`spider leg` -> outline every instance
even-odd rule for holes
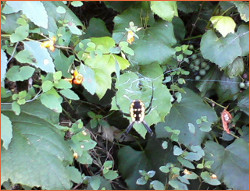
[[[153,133],[153,132],[144,120],[143,119],[142,123],[147,130],[150,134],[152,137]]]
[[[146,115],[150,112],[152,107],[151,108],[154,94],[154,90],[153,81],[152,82],[152,93],[149,105],[145,110],[145,115]]]
[[[129,133],[133,126],[135,122],[134,120],[133,122],[131,122],[129,126],[127,128],[124,134],[127,135]]]
[[[128,134],[132,128],[135,122],[134,120],[133,122],[131,122],[129,126],[128,126],[126,130],[122,135],[120,139],[123,141],[124,139]]]

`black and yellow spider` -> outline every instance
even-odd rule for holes
[[[145,104],[140,100],[137,99],[132,101],[131,105],[130,106],[130,114],[126,113],[124,113],[122,114],[128,117],[131,117],[132,120],[122,137],[126,136],[130,131],[135,123],[142,123],[147,130],[150,134],[152,137],[153,133],[153,132],[148,125],[144,119],[147,114],[151,111],[152,104],[154,91],[153,82],[152,83],[152,93],[151,97],[150,102],[147,108],[145,108]],[[121,110],[118,104],[116,99],[116,104],[119,110],[121,111]]]

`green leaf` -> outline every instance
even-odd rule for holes
[[[111,35],[107,28],[106,27],[105,22],[102,20],[98,18],[91,18],[89,22],[89,25],[87,29],[86,30],[86,35],[85,33],[84,38],[94,37],[98,37],[111,36]]]
[[[162,71],[161,67],[157,64],[153,64],[141,67],[141,74],[142,74],[151,78],[141,78],[139,81],[139,77],[134,73],[127,72],[121,75],[115,86],[118,90],[116,93],[117,104],[119,105],[123,113],[129,113],[129,106],[133,100],[137,99],[142,100],[146,107],[148,107],[152,94],[152,84],[151,80],[162,75]],[[152,102],[152,106],[153,110],[150,111],[148,115],[145,116],[145,120],[149,126],[157,123],[162,121],[163,123],[165,116],[169,113],[171,106],[171,96],[166,86],[162,85],[162,81],[163,75],[161,78],[157,78],[157,80],[153,81],[154,85],[154,100],[157,100]],[[143,125],[139,123],[134,125],[135,130],[144,138],[147,131]],[[112,101],[112,110],[118,110],[116,105],[115,96]],[[139,83],[142,83],[144,90],[140,90]],[[126,118],[130,119],[129,117]]]
[[[13,128],[13,137],[8,149],[9,150],[1,149],[1,181],[3,182],[9,179],[14,184],[20,184],[33,187],[35,186],[50,190],[57,189],[71,189],[70,181],[65,166],[72,162],[72,154],[68,146],[64,140],[63,136],[52,122],[54,119],[55,113],[45,107],[36,101],[25,104],[22,108],[21,115],[17,116],[11,111],[2,108],[3,114],[9,117],[12,122]],[[59,117],[57,114],[57,124]],[[34,173],[34,171],[39,171],[39,173]]]
[[[165,190],[165,187],[163,183],[157,180],[155,180],[150,183],[150,184],[154,189],[155,190]]]
[[[232,79],[225,76],[222,72],[220,80],[216,85],[216,92],[218,97],[219,97],[218,101],[220,102],[224,102],[228,100],[235,100],[237,97],[237,95],[240,90],[239,85],[239,81],[240,83],[241,79],[237,77],[233,78]]]
[[[67,25],[67,26],[72,34],[78,35],[82,35],[82,30],[79,29],[75,23],[71,22],[70,21]]]
[[[72,1],[71,4],[73,7],[81,7],[83,4],[83,2],[81,1]]]
[[[16,28],[15,33],[11,34],[10,39],[11,42],[13,43],[24,40],[29,34],[29,25],[23,25],[25,26],[20,26]]]
[[[63,53],[62,51],[55,51],[55,55],[52,55],[54,59],[54,63],[57,71],[61,71],[63,76],[67,78],[71,78],[72,76],[69,71],[70,71],[71,65],[75,58],[72,54],[70,57],[66,57]]]
[[[94,70],[93,70],[89,67],[85,65],[81,64],[79,69],[79,73],[83,75],[84,79],[83,84],[84,88],[91,94],[94,95],[95,91],[96,93],[96,88],[97,84],[96,83],[95,74]]]
[[[240,12],[241,19],[245,21],[245,22],[249,22],[249,3],[247,2],[234,2],[233,0],[233,2],[236,6],[238,10],[239,14]]]
[[[162,146],[163,149],[167,149],[168,147],[168,142],[167,141],[163,141]]]
[[[125,10],[131,6],[135,6],[135,2],[127,1],[104,1],[104,3],[107,7],[112,9],[120,13]],[[138,4],[140,3],[142,2],[138,2]]]
[[[61,113],[62,111],[62,107],[61,105],[62,101],[62,97],[60,97],[54,89],[49,90],[48,92],[44,93],[40,96],[41,103],[47,107],[48,108],[58,113]]]
[[[176,189],[177,190],[188,190],[187,185],[177,180],[173,180],[175,179],[171,180],[168,182],[170,186]]]
[[[20,105],[15,101],[12,103],[12,108],[13,112],[17,115],[19,115],[21,111]]]
[[[187,179],[192,179],[190,180],[194,179],[197,179],[198,177],[199,176],[195,173],[190,171],[188,171],[192,173],[190,174],[185,174],[183,177]]]
[[[191,169],[195,169],[195,166],[189,161],[185,159],[180,156],[176,158],[178,159],[177,160],[184,166]]]
[[[104,174],[104,177],[109,180],[113,180],[117,178],[118,177],[118,173],[112,170],[109,170],[108,172]]]
[[[51,81],[47,80],[42,83],[42,88],[43,92],[47,92],[48,91],[53,87],[53,83]]]
[[[41,3],[43,4],[48,15],[48,28],[47,30],[43,29],[42,28],[42,32],[45,34],[48,34],[48,31],[52,32],[52,33],[56,34],[58,30],[57,22],[60,20],[65,20],[69,21],[75,25],[80,26],[84,29],[82,22],[79,19],[71,10],[71,9],[66,6],[62,1],[42,1]],[[66,9],[66,14],[60,14],[55,11],[58,6],[60,6]]]
[[[152,11],[160,17],[165,20],[171,22],[174,16],[176,16],[178,17],[177,5],[175,1],[152,1],[150,5]]]
[[[236,24],[232,18],[228,16],[213,16],[213,18],[212,16],[210,20],[212,23],[214,28],[220,32],[223,37],[225,37],[230,33],[234,33],[235,31],[234,32],[236,25]]]
[[[241,25],[238,27],[237,34],[239,36],[241,49],[242,51],[242,55],[240,56],[245,56],[249,55],[249,29],[247,25]]]
[[[96,93],[98,96],[100,100],[105,94],[107,90],[107,89],[111,89],[111,81],[112,83],[111,77],[109,73],[107,75],[106,71],[105,71],[101,69],[97,69],[93,70],[95,71],[95,77],[97,86],[96,87]]]
[[[216,186],[221,184],[219,180],[217,179],[212,179],[210,174],[208,174],[210,173],[206,171],[201,173],[201,178],[207,183],[211,185],[212,185]]]
[[[75,93],[73,93],[75,92],[69,89],[64,89],[60,91],[61,94],[67,98],[73,100],[79,100],[80,99],[78,95]]]
[[[32,2],[28,1],[22,2],[17,2],[13,1],[12,3],[11,1],[6,3],[16,12],[21,11],[36,25],[42,27],[46,29],[48,28],[48,16],[44,6],[43,5],[40,1],[34,1]]]
[[[113,39],[110,37],[101,37],[97,38],[91,38],[91,42],[93,42],[96,46],[97,50],[99,47],[99,50],[100,48],[103,54],[107,54],[110,53],[110,49],[113,47],[115,47],[115,43],[114,39]],[[89,52],[89,50],[92,51],[92,49],[87,48],[86,51]]]
[[[189,131],[193,134],[195,134],[195,127],[192,123],[188,123]]]
[[[173,154],[176,156],[178,156],[182,154],[183,152],[183,150],[177,146],[175,144],[174,146],[173,150],[174,148]]]
[[[200,7],[200,2],[190,1],[185,2],[183,1],[177,1],[177,8],[181,11],[185,13],[198,12]]]
[[[174,32],[176,39],[181,40],[179,41],[183,40],[186,34],[186,31],[184,23],[182,19],[178,17],[174,17],[172,21],[172,23],[174,27]],[[178,5],[178,2],[177,3]]]
[[[8,117],[1,113],[1,139],[3,142],[3,147],[7,150],[12,138],[12,123],[9,118],[10,117]]]
[[[25,50],[29,51],[35,59],[35,63],[33,63],[34,66],[41,69],[42,70],[48,73],[50,72],[53,73],[55,72],[54,65],[53,61],[47,49],[48,48],[42,48],[40,42],[32,41],[26,41],[24,42],[23,42]]]
[[[139,177],[141,178],[137,179],[136,184],[139,185],[145,185],[147,183],[147,179],[146,181],[145,177]]]
[[[85,60],[85,64],[92,68],[93,69],[95,73],[96,87],[96,92],[98,96],[101,99],[103,97],[107,90],[111,88],[111,74],[116,71],[116,60],[119,64],[119,66],[121,70],[125,69],[129,66],[129,62],[123,58],[115,55],[110,54],[110,55],[97,56],[93,59],[89,58]],[[102,43],[103,51],[107,51],[109,50],[111,46],[107,44],[106,45],[104,40]],[[105,68],[105,70],[102,69]]]
[[[115,17],[113,21],[115,25],[114,26],[113,35],[112,33],[112,38],[118,43],[122,41],[126,41],[127,39],[127,31],[124,29],[129,27],[129,23],[132,21],[133,22],[135,26],[142,27],[147,24],[148,25],[152,25],[154,22],[153,14],[150,10],[149,7],[145,8],[137,7],[139,8],[130,8],[126,10],[120,14]]]
[[[159,169],[159,170],[164,173],[168,173],[170,171],[169,168],[168,164],[164,166],[161,166]]]
[[[60,14],[65,14],[66,13],[66,9],[64,7],[60,6],[59,5],[56,9],[56,12]]]
[[[6,76],[9,80],[14,82],[17,81],[23,81],[29,79],[33,74],[35,70],[33,67],[27,66],[21,66],[23,67],[16,66],[12,66],[8,71],[6,74]]]
[[[239,96],[238,103],[237,105],[239,106],[241,111],[242,111],[246,114],[249,115],[249,88],[247,89]]]
[[[134,50],[134,56],[129,56],[129,59],[135,64],[143,65],[150,64],[154,62],[157,62],[161,64],[165,63],[169,59],[175,54],[175,50],[172,47],[176,42],[173,29],[173,25],[165,21],[154,22],[153,16],[147,8],[130,8],[125,11],[121,14],[115,17],[114,20],[115,25],[112,37],[118,43],[122,41],[126,41],[127,33],[128,32],[124,29],[129,27],[129,22],[133,21],[135,25],[142,29],[135,34],[140,38],[136,39],[130,47]],[[145,25],[151,25],[145,29],[144,30]],[[146,21],[146,23],[143,22],[142,19]]]
[[[16,22],[19,17],[20,19],[21,13],[19,12],[17,13],[7,14],[5,15],[6,19],[4,23],[3,21],[1,24],[1,30],[6,33],[9,34],[10,34],[14,33],[17,27],[19,27],[19,26]],[[6,4],[5,8],[6,7],[8,7],[6,6],[10,7]]]
[[[3,82],[3,80],[5,77],[6,72],[7,68],[7,63],[8,65],[7,61],[7,57],[5,52],[1,49],[1,85]]]
[[[222,181],[229,189],[242,190],[249,190],[249,163],[249,144],[245,141],[240,138],[234,141],[234,142],[225,148],[215,142],[209,141],[205,144],[205,153],[206,153],[205,157],[206,161],[215,161],[212,165],[211,171],[217,175],[218,179]]]
[[[101,182],[100,177],[94,176],[92,178],[91,176],[90,182],[90,186],[91,186],[93,190],[98,190],[100,187]]]
[[[139,38],[136,43],[134,43],[131,47],[134,51],[134,56],[129,56],[133,61],[135,63],[141,65],[145,65],[153,63],[157,63],[161,64],[166,63],[175,53],[175,49],[171,47],[176,44],[176,40],[174,36],[174,32],[172,23],[164,22],[166,21],[162,21],[160,22],[156,22],[149,28],[144,31],[140,31],[141,33],[144,32],[142,35],[138,34]]]
[[[239,43],[239,39],[237,35],[235,34],[230,34],[225,38],[218,38],[215,33],[211,30],[209,30],[202,36],[201,43],[201,52],[204,58],[207,59],[216,64],[220,67],[223,68],[227,66],[232,63],[234,59],[235,59],[242,54],[241,48]]]
[[[94,190],[92,189],[96,190],[98,189],[101,190],[110,190],[112,189],[110,181],[109,181],[105,179],[99,175],[95,175],[88,178],[90,178],[89,180],[90,184],[88,185],[87,190]]]
[[[69,179],[78,184],[82,182],[83,181],[81,175],[81,174],[78,169],[73,166],[67,166],[66,169],[67,173],[69,177]]]
[[[15,57],[18,62],[23,63],[27,63],[31,64],[36,63],[32,60],[34,60],[33,56],[30,52],[26,50],[21,50],[23,51],[18,52],[16,56]]]
[[[116,65],[118,61],[119,65],[119,66],[121,70],[123,70],[127,68],[130,64],[127,60],[121,57],[116,55],[110,54],[110,49],[115,46],[115,44],[114,40],[110,37],[102,37],[100,38],[92,38],[91,40],[96,46],[96,48],[101,50],[101,52],[107,55],[98,55],[93,58],[88,58],[84,60],[85,64],[92,68],[93,69],[95,73],[96,87],[96,93],[100,99],[104,96],[107,90],[111,88],[111,74],[116,71]],[[88,47],[85,51],[89,52],[93,51],[93,48]],[[94,77],[92,73],[90,77]],[[85,84],[89,82],[87,80]],[[105,70],[102,69],[105,68]]]
[[[165,119],[166,123],[157,124],[155,130],[156,128],[156,134],[158,138],[162,138],[171,137],[172,133],[167,132],[164,127],[168,126],[175,130],[180,130],[179,138],[178,142],[184,144],[185,146],[196,145],[200,145],[205,137],[206,137],[208,133],[200,131],[199,127],[195,124],[195,134],[192,134],[189,130],[188,123],[196,124],[196,119],[202,116],[207,116],[208,120],[208,125],[210,125],[216,121],[217,121],[217,117],[215,111],[203,102],[200,96],[196,95],[194,92],[189,89],[185,88],[186,94],[183,94],[181,102],[173,104],[172,108],[169,115]]]
[[[167,150],[162,149],[161,144],[160,142],[155,139],[150,138],[147,142],[146,148],[142,151],[138,151],[128,146],[123,147],[119,150],[118,155],[118,162],[119,160],[118,166],[119,172],[127,184],[128,185],[128,189],[134,190],[141,189],[148,189],[147,185],[142,186],[136,184],[135,180],[139,179],[142,175],[138,171],[142,169],[146,171],[152,170],[156,172],[154,178],[162,182],[166,180],[167,174],[162,174],[159,168],[164,165],[165,166],[166,165],[166,161],[171,161],[171,162],[176,160],[174,156],[171,154],[172,146],[170,144]]]
[[[53,77],[54,81],[57,81],[61,79],[62,77],[62,72],[60,71],[56,71],[58,72],[53,73]]]
[[[108,168],[108,169],[112,168],[113,164],[113,161],[105,161],[104,166],[103,164],[104,168]]]
[[[93,160],[92,158],[88,152],[89,151],[83,151],[82,155],[76,160],[82,164],[92,164]]]
[[[54,86],[58,89],[68,89],[72,87],[72,84],[64,79],[60,79],[59,81],[54,83]]]
[[[243,57],[237,57],[231,64],[227,66],[226,70],[227,74],[230,78],[232,78],[242,75],[244,71],[244,62],[242,58]]]

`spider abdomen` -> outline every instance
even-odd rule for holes
[[[139,100],[135,100],[131,103],[130,110],[130,115],[132,119],[132,121],[138,122],[139,123],[143,121],[145,116],[145,107],[143,102]]]

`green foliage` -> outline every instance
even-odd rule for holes
[[[26,56],[33,55],[31,56],[35,59],[33,60],[32,61],[32,65],[46,72],[51,72],[51,73],[55,72],[53,61],[47,49],[41,47],[41,43],[39,42],[31,41],[27,42],[28,41],[24,42],[24,48],[30,53]]]
[[[46,189],[50,189],[54,188],[61,189],[70,189],[70,181],[66,169],[67,164],[72,163],[71,153],[68,146],[63,140],[61,133],[57,130],[55,125],[50,122],[52,122],[53,112],[44,107],[37,102],[26,104],[19,116],[16,116],[10,111],[2,109],[3,114],[7,116],[15,123],[12,123],[13,129],[13,135],[11,143],[9,145],[8,150],[2,149],[2,155],[1,159],[2,167],[2,172],[1,181],[3,182],[9,179],[14,183],[19,183],[31,186],[41,186]],[[40,109],[38,110],[31,110],[33,106]],[[34,173],[37,169],[40,173]],[[62,162],[65,162],[64,166]],[[52,168],[48,168],[49,165]]]
[[[190,90],[189,89],[185,89],[186,94],[183,94],[183,98],[181,102],[173,105],[169,115],[168,114],[165,120],[165,123],[158,124],[156,127],[156,133],[157,137],[162,138],[167,137],[171,137],[171,133],[167,132],[163,127],[168,126],[175,130],[180,130],[178,142],[179,142],[187,146],[190,145],[197,145],[201,144],[204,138],[206,137],[207,133],[200,130],[201,125],[196,125],[196,120],[202,116],[207,116],[208,121],[207,125],[211,126],[211,124],[215,122],[217,118],[215,111],[208,106],[203,103],[200,97]],[[189,131],[188,124],[189,123],[195,124],[195,134],[193,134]]]
[[[10,68],[6,74],[7,79],[14,82],[19,81],[23,81],[29,79],[33,74],[35,70],[33,67],[27,66],[23,66],[21,67],[17,66],[13,66],[11,69]]]
[[[7,66],[7,57],[4,51],[1,49],[1,87],[2,85],[3,79],[5,78]]]
[[[1,112],[1,140],[3,140],[3,147],[7,150],[12,138],[12,124],[9,118],[3,114]]]
[[[211,17],[210,21],[211,21],[215,29],[219,31],[223,37],[225,37],[230,33],[234,33],[235,31],[234,32],[236,25],[236,24],[232,18],[227,16],[215,16]]]
[[[151,10],[160,17],[165,20],[171,22],[174,16],[176,16],[178,17],[177,7],[176,2],[172,1],[174,2],[167,2],[169,1],[164,2],[158,1],[152,1],[151,4]]]
[[[211,160],[215,162],[212,165],[211,169],[229,188],[236,189],[246,189],[246,191],[249,187],[248,180],[248,163],[249,159],[248,155],[243,154],[248,152],[249,145],[248,144],[245,140],[241,139],[237,139],[231,144],[225,148],[222,146],[214,142],[207,142],[205,146],[206,157],[205,158],[210,161]]]
[[[248,142],[249,132],[249,65],[249,2],[157,2],[115,2],[47,1],[23,2],[1,1],[1,8],[1,147],[1,180],[3,189],[38,189],[121,190],[125,189],[184,190],[214,189],[218,190],[237,189],[249,190],[249,146]],[[131,103],[135,100],[140,100],[145,106],[132,111]],[[130,123],[134,126],[127,136],[122,135]],[[144,122],[148,125],[153,132],[151,138],[147,133]],[[145,122],[139,121],[134,114]],[[227,116],[231,120],[226,124]],[[227,124],[230,131],[225,131]],[[232,116],[225,114],[227,110]]]
[[[204,58],[208,59],[218,65],[219,67],[224,68],[234,61],[233,60],[239,56],[241,56],[241,48],[239,42],[239,37],[235,34],[231,34],[227,35],[224,39],[223,37],[218,38],[216,34],[216,33],[211,30],[208,30],[203,36],[201,42],[201,52]]]
[[[7,2],[8,6],[10,6],[14,12],[22,11],[33,23],[40,27],[42,27],[46,29],[48,28],[48,16],[46,11],[42,3],[38,1],[36,2]],[[35,10],[37,11],[34,11]]]

